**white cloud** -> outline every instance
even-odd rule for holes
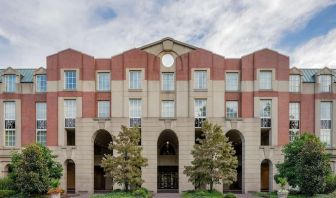
[[[227,57],[238,57],[265,47],[273,48],[282,36],[287,32],[296,30],[304,26],[315,13],[331,4],[332,0],[319,1],[311,0],[277,0],[273,1],[265,0],[252,1],[248,0],[242,1],[202,0],[168,1],[149,1],[145,0],[133,1],[129,0],[121,1],[98,1],[80,0],[76,1],[60,0],[56,1],[48,0],[32,0],[28,1],[12,0],[10,1],[0,1],[0,36],[9,40],[9,44],[0,45],[0,65],[18,67],[36,67],[45,64],[45,57],[63,49],[71,47],[97,57],[110,57],[125,50],[152,42],[167,36],[196,45]],[[103,6],[107,6],[113,9],[117,15],[113,20],[106,21],[98,17],[96,11]]]

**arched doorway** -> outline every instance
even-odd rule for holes
[[[69,159],[68,158],[65,162],[66,170],[66,190],[67,194],[75,194],[76,191],[75,190],[76,181],[75,178],[75,164],[73,160]]]
[[[9,173],[11,173],[12,169],[11,170],[10,164],[7,164],[4,168],[3,174],[4,172],[3,176],[4,174],[4,177],[8,176]]]
[[[260,178],[261,185],[260,183],[261,189],[261,191],[265,191],[269,192],[272,191],[272,180],[273,182],[272,173],[272,162],[268,159],[264,159],[261,164],[260,172],[261,172]]]
[[[178,182],[178,158],[179,152],[178,143],[178,139],[175,133],[171,130],[165,130],[161,132],[161,133],[158,139],[157,146],[157,165],[158,175],[157,182],[158,180],[157,187],[159,192],[178,192],[178,187],[179,189]]]
[[[233,146],[236,152],[235,155],[238,159],[237,175],[237,181],[228,186],[227,185],[223,187],[224,191],[227,192],[231,192],[242,193],[243,187],[243,161],[242,163],[243,155],[243,137],[241,133],[237,130],[231,130],[226,133],[226,137],[228,137],[230,142],[232,142],[232,146]]]
[[[112,151],[108,149],[109,144],[112,142],[112,137],[108,131],[104,130],[98,130],[95,137],[94,142],[94,190],[97,191],[103,191],[110,190],[112,189],[112,185],[109,179],[105,177],[105,173],[103,168],[101,166],[101,161],[104,155],[107,154],[112,154]]]

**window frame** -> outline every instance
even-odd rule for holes
[[[5,74],[4,76],[5,88],[5,92],[9,93],[13,93],[17,91],[16,82],[16,74]]]
[[[207,90],[208,86],[207,87],[208,81],[207,83],[208,79],[208,71],[206,70],[194,70],[194,89],[197,90]]]
[[[106,100],[101,100],[103,101],[97,101],[97,117],[100,118],[109,118],[111,114],[110,109],[111,108],[110,101]],[[104,112],[101,111],[103,109],[108,111]]]
[[[100,71],[98,72],[97,73],[97,88],[96,86],[97,91],[101,91],[103,92],[110,91],[111,89],[111,73],[107,71]],[[106,78],[101,78],[101,77],[105,77]],[[107,82],[104,81],[106,80]]]
[[[259,73],[259,89],[262,90],[272,90],[273,86],[273,82],[272,84],[273,78],[273,71],[271,70],[260,70]],[[267,74],[271,75],[266,78],[264,78],[266,74]]]
[[[322,142],[326,143],[326,144],[329,148],[332,144],[332,128],[333,128],[332,124],[333,109],[332,111],[333,105],[334,104],[330,101],[321,101],[320,104],[320,138]],[[324,106],[325,105],[327,106]]]
[[[225,106],[226,104],[226,118],[229,119],[236,119],[240,116],[238,116],[239,114],[239,102],[236,100],[229,100],[231,101],[226,101]],[[234,110],[236,110],[236,112],[233,111],[231,112],[228,111],[228,108],[230,108]]]
[[[142,108],[142,99],[140,98],[129,98],[129,113],[130,127],[134,127],[133,122],[134,121],[137,125],[138,123],[138,127],[141,127]]]
[[[77,88],[77,71],[75,70],[64,70],[64,89],[67,90],[76,90]],[[75,74],[71,76],[68,76],[66,75],[71,73]],[[72,79],[72,82],[69,82],[69,79]]]
[[[297,74],[291,74],[289,77],[289,92],[296,93],[300,92],[301,90],[301,75]],[[294,79],[297,78],[299,79]]]
[[[77,115],[77,100],[75,99],[64,99],[64,105],[63,103],[64,113],[64,127],[67,128],[75,128],[75,122]],[[70,120],[70,125],[72,125],[71,122],[73,122],[73,126],[67,126],[67,120]],[[65,104],[68,103],[73,103],[72,106],[69,104]],[[71,106],[66,106],[69,105]]]
[[[319,92],[324,93],[328,93],[332,92],[332,84],[333,84],[332,80],[332,76],[328,74],[322,74],[318,77],[319,81]]]
[[[45,102],[37,102],[35,106],[36,106],[36,143],[38,143],[42,145],[46,145],[47,141],[47,103]],[[41,126],[44,128],[39,127],[38,122],[41,121],[46,123]],[[38,108],[42,108],[42,110],[43,112],[41,112],[41,109]],[[42,113],[42,116],[39,114],[40,113]],[[45,138],[42,138],[43,137]]]
[[[129,89],[135,90],[139,90],[142,89],[142,70],[129,70]],[[136,78],[137,79],[133,79],[135,76],[131,74],[136,74],[136,73],[138,74]]]
[[[162,72],[161,75],[161,90],[164,91],[175,91],[175,73],[173,72]],[[165,76],[169,78],[167,78],[163,77],[166,75],[168,75],[169,76],[167,76]],[[172,80],[171,77],[169,77],[170,74],[171,76],[172,74]]]
[[[271,128],[272,126],[272,99],[260,99],[259,104],[259,113],[261,121],[261,128]],[[267,103],[271,104],[270,105],[270,107],[269,111],[268,111],[264,109],[268,106]],[[264,105],[262,104],[265,103]]]
[[[162,100],[161,103],[161,117],[164,118],[174,118],[175,116],[175,101],[173,100]],[[168,111],[165,110],[169,109],[168,110]]]
[[[16,145],[16,102],[14,101],[4,101],[4,146],[7,147],[15,147]],[[14,123],[14,125],[12,126],[7,127],[6,122],[7,121],[12,124]],[[13,112],[8,113],[9,110]],[[10,133],[12,134],[9,134]],[[12,144],[9,144],[10,143]]]
[[[225,77],[225,90],[228,91],[237,91],[241,90],[239,88],[240,82],[239,84],[240,79],[239,78],[239,72],[235,72],[234,71],[230,72],[226,72]],[[229,76],[232,75],[236,75],[236,79],[230,79]],[[237,81],[233,83],[232,80],[236,80]]]
[[[300,133],[300,103],[298,102],[290,102],[289,105],[289,141],[292,142]]]

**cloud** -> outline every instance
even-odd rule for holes
[[[335,1],[293,0],[279,0],[271,1],[265,0],[251,1],[247,0],[235,1],[210,0],[158,1],[141,0],[135,1],[127,0],[121,1],[57,0],[59,1],[33,0],[28,1],[12,0],[10,1],[1,1],[0,8],[2,15],[0,19],[0,36],[7,43],[0,43],[0,65],[18,67],[35,67],[45,65],[45,57],[58,51],[71,47],[97,57],[110,57],[128,49],[141,46],[167,36],[207,49],[227,57],[239,57],[265,47],[274,48],[286,54],[293,53],[275,47],[284,34],[291,31],[295,31],[303,27],[315,14]],[[293,58],[296,60],[296,54]]]
[[[294,66],[308,68],[306,67],[313,68],[319,68],[327,66],[336,69],[336,28],[327,34],[313,39],[307,43],[297,47],[295,51],[292,54],[292,65]]]

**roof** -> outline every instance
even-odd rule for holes
[[[22,74],[21,83],[33,83],[33,79],[34,71],[37,69],[15,69],[21,76]],[[6,69],[0,69],[0,73],[4,71]],[[2,78],[0,75],[0,82],[2,82]]]
[[[301,70],[303,75],[303,79],[302,79],[304,83],[314,83],[315,81],[315,77],[316,73],[317,73],[322,69],[299,69]],[[331,69],[334,76],[336,76],[336,69]],[[336,82],[336,78],[334,77],[333,76],[334,82]]]

